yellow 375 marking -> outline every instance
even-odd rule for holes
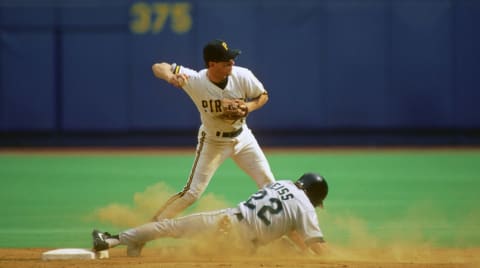
[[[167,21],[170,21],[170,29],[177,34],[182,34],[190,31],[192,24],[192,18],[190,14],[191,8],[191,4],[187,2],[170,3],[156,2],[152,3],[140,2],[136,2],[131,6],[130,11],[131,18],[130,25],[130,30],[136,34],[156,34],[162,32],[165,28]]]

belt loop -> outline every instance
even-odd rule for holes
[[[217,138],[218,137],[219,137],[221,133],[218,131],[216,133]]]

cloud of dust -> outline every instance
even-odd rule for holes
[[[128,228],[140,225],[150,220],[153,216],[163,205],[168,199],[176,193],[173,189],[161,181],[160,183],[147,187],[144,192],[135,193],[133,197],[133,204],[131,205],[121,204],[115,203],[107,205],[96,210],[89,218],[120,228]],[[190,213],[220,209],[232,206],[226,202],[224,198],[223,198],[210,193],[201,197],[187,212]]]
[[[162,259],[175,260],[202,259],[212,259],[216,261],[231,261],[264,262],[269,263],[273,260],[278,261],[283,259],[290,261],[297,259],[305,259],[305,255],[289,240],[285,238],[280,239],[267,245],[256,248],[252,247],[252,244],[248,243],[243,239],[233,230],[225,234],[218,232],[214,235],[209,234],[197,236],[193,238],[180,240],[180,244],[169,244],[156,240],[150,248],[155,248],[159,251],[155,253],[161,255]]]
[[[320,223],[328,241],[328,236],[333,242],[328,244],[331,250],[327,259],[334,260],[349,260],[371,262],[417,262],[421,263],[428,262],[457,262],[461,263],[475,261],[480,261],[480,257],[474,257],[464,249],[472,246],[472,242],[468,239],[478,227],[480,222],[480,211],[465,212],[463,216],[452,221],[445,213],[439,210],[437,206],[426,201],[416,203],[409,209],[390,220],[382,220],[382,226],[369,225],[369,220],[356,215],[346,213],[340,214],[335,214],[329,211],[318,211]],[[344,239],[335,239],[336,235]],[[477,241],[476,248],[479,245]]]

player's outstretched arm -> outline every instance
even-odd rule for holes
[[[172,66],[167,63],[163,62],[161,63],[157,63],[153,64],[152,69],[154,76],[165,81],[174,86],[177,87],[181,88],[185,83],[187,79],[188,79],[186,75],[182,74],[174,74],[172,71]]]
[[[304,251],[308,250],[308,248],[306,244],[304,242],[302,237],[296,231],[292,231],[288,234],[288,238],[302,251]]]
[[[153,64],[152,69],[154,76],[160,79],[164,80],[168,82],[174,74],[173,73],[171,69],[171,65],[167,63],[163,62],[161,63],[157,63]]]
[[[298,232],[294,231],[293,231],[288,234],[288,238],[295,244],[300,251],[309,254],[312,252],[318,255],[326,254],[327,250],[329,250],[327,247],[325,242],[313,242],[306,244],[305,243],[303,239]]]

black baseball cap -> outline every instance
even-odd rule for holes
[[[228,61],[235,58],[240,54],[241,54],[241,51],[237,49],[229,49],[225,41],[219,39],[215,39],[206,44],[203,50],[203,55],[205,63],[207,63],[210,61],[217,62],[224,61]]]

